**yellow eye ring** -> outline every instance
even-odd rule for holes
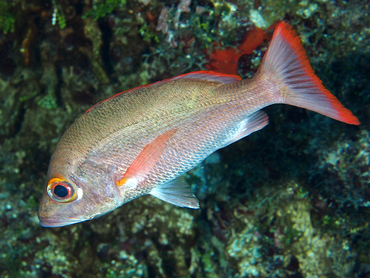
[[[57,178],[51,178],[48,183],[47,190],[48,195],[54,200],[60,202],[69,202],[75,200],[77,196],[77,193],[73,186],[70,183],[63,179]]]

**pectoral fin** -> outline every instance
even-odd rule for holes
[[[159,136],[154,140],[146,146],[143,149],[132,163],[128,168],[122,178],[116,182],[118,186],[127,185],[132,187],[136,187],[154,167],[158,161],[169,140],[175,133],[177,129],[172,129],[163,134]]]
[[[178,177],[177,179],[173,180],[162,185],[157,187],[150,192],[150,194],[164,201],[180,207],[185,207],[195,209],[199,209],[199,202],[193,193],[190,186],[184,181],[183,177]]]

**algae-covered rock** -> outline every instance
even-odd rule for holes
[[[368,275],[370,239],[369,146],[370,99],[369,94],[370,21],[368,1],[360,0],[348,1],[304,0],[286,1],[223,1],[146,1],[99,0],[93,1],[16,1],[0,3],[0,164],[0,277],[288,277],[364,277]],[[311,63],[326,87],[336,95],[363,123],[358,127],[349,126],[298,108],[283,106],[265,108],[271,123],[264,129],[215,153],[185,176],[200,201],[201,210],[192,210],[176,207],[149,196],[141,197],[100,218],[70,226],[52,229],[40,227],[37,215],[38,203],[43,191],[50,156],[60,137],[76,118],[97,102],[122,91],[192,71],[203,70],[216,50],[237,49],[249,31],[256,27],[263,28],[264,40],[251,53],[238,57],[238,71],[245,76],[251,76],[256,70],[268,45],[274,22],[287,20],[300,36]]]

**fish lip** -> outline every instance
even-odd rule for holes
[[[47,227],[51,228],[60,227],[66,226],[78,223],[83,221],[85,220],[77,219],[70,219],[66,220],[56,219],[53,217],[43,217],[39,216],[40,225],[43,227]]]

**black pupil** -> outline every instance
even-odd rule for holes
[[[54,194],[59,197],[62,198],[66,197],[68,195],[68,191],[64,186],[60,185],[56,185],[54,189]]]

